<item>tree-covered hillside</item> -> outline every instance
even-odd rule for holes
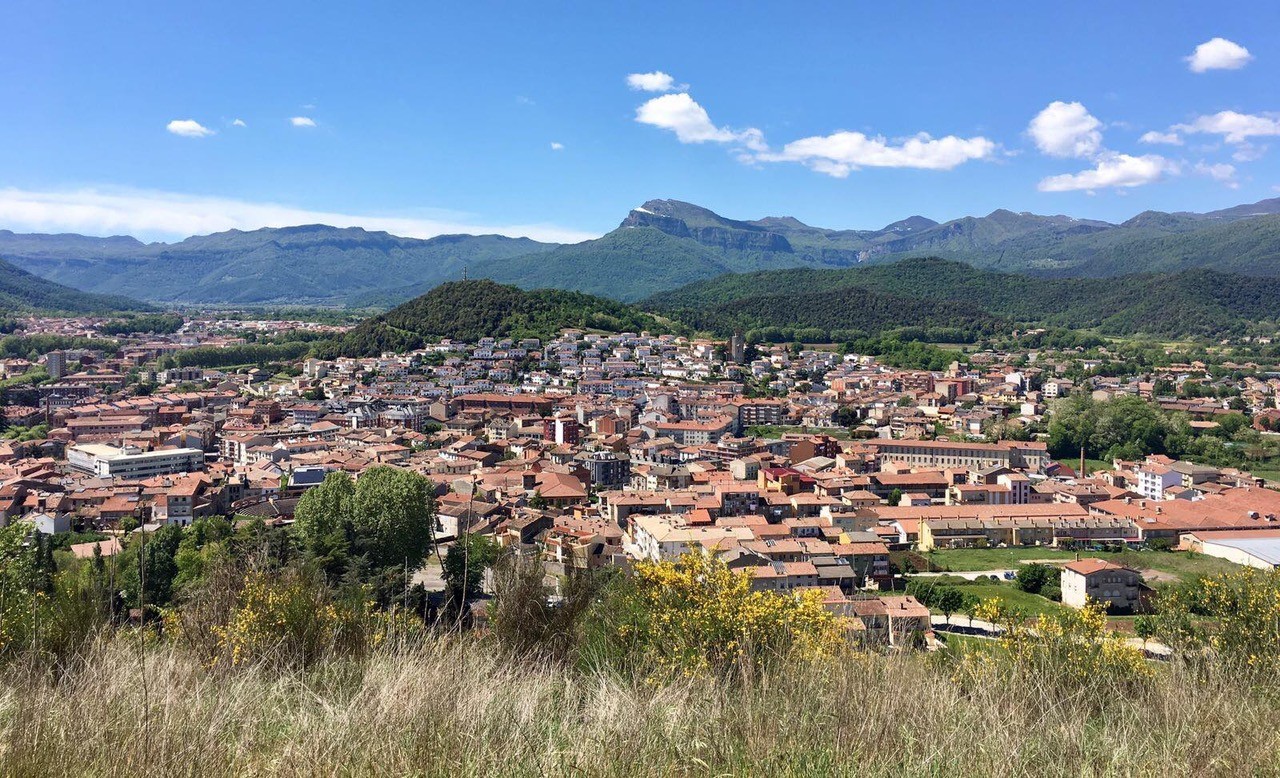
[[[905,329],[918,330],[920,337],[948,341],[969,341],[1012,329],[1009,322],[969,304],[902,296],[850,286],[824,289],[818,286],[800,293],[758,294],[705,305],[694,305],[664,312],[697,330],[726,335],[735,330],[747,331],[753,339],[765,340],[844,341]]]
[[[5,313],[56,312],[83,314],[94,314],[130,310],[149,310],[149,306],[121,296],[112,296],[87,293],[45,279],[24,271],[5,261],[0,260],[0,310]]]
[[[404,351],[446,338],[473,342],[483,337],[552,337],[565,328],[597,329],[615,332],[648,330],[663,331],[669,327],[655,317],[624,303],[574,292],[545,289],[528,291],[487,280],[447,282],[425,294],[364,322],[339,340],[317,347],[317,352],[326,355],[369,356],[388,351]]]
[[[954,303],[956,307],[930,312],[930,321],[972,318],[971,327],[984,328],[989,322],[977,315],[1020,323],[1098,329],[1106,333],[1170,336],[1213,336],[1243,331],[1249,322],[1275,320],[1280,309],[1280,279],[1247,277],[1208,270],[1195,270],[1172,274],[1145,274],[1103,279],[1050,279],[980,270],[961,263],[931,257],[841,271],[802,269],[722,276],[649,298],[643,306],[715,331],[777,325],[782,317],[791,325],[830,328],[863,328],[869,315],[857,308],[870,292],[921,301]],[[904,325],[919,326],[909,319],[924,314],[917,307],[883,308],[888,318],[897,315]],[[839,289],[849,298],[844,310],[832,307],[831,301]]]
[[[475,273],[502,282],[516,284],[524,288],[562,288],[629,301],[641,299],[661,290],[674,288],[700,279],[714,277],[736,269],[716,252],[693,241],[680,239],[651,228],[616,230],[597,240],[563,246],[543,254],[489,262],[476,267]]]

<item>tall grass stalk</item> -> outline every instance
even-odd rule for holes
[[[86,650],[85,661],[72,672],[52,673],[33,662],[13,664],[0,675],[0,775],[215,776],[219,775],[632,776],[667,775],[1235,775],[1280,773],[1280,741],[1275,724],[1280,704],[1273,687],[1223,669],[1168,666],[1152,682],[1113,693],[1092,689],[1086,700],[1036,673],[1021,673],[973,689],[955,683],[945,662],[922,656],[860,656],[820,665],[801,664],[729,681],[693,678],[654,684],[624,681],[616,674],[583,672],[565,664],[520,660],[469,637],[388,646],[364,658],[326,659],[306,669],[280,671],[278,665],[208,668],[183,648],[165,642],[147,647],[148,701],[139,682],[136,645],[117,638],[101,638]],[[145,707],[149,708],[149,733],[140,736]]]

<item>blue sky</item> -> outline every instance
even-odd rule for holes
[[[650,198],[688,199],[738,219],[787,214],[826,227],[874,228],[915,213],[941,220],[1002,208],[1120,220],[1146,209],[1205,210],[1280,196],[1280,81],[1280,3],[889,3],[401,4],[226,3],[14,3],[0,29],[0,228],[170,238],[225,229],[325,220],[418,235],[460,231],[496,231],[562,241],[608,232],[635,206]]]

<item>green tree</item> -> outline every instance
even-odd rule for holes
[[[450,602],[458,609],[465,609],[466,604],[481,593],[485,569],[489,569],[497,559],[499,548],[495,542],[484,536],[464,532],[450,547],[443,560],[442,573]]]
[[[935,599],[935,608],[943,613],[949,625],[951,615],[961,610],[964,606],[965,595],[958,589],[950,586],[940,590]]]
[[[547,500],[541,495],[540,490],[535,490],[534,494],[528,499],[528,506],[536,510],[544,510],[547,506]]]
[[[342,472],[330,473],[321,484],[304,493],[295,510],[294,536],[308,563],[326,575],[330,582],[358,586],[372,583],[377,600],[385,603],[400,597],[406,586],[405,577],[417,569],[432,548],[436,521],[433,487],[426,478],[408,471],[382,466],[367,469],[356,482]]]
[[[179,571],[175,559],[182,537],[182,527],[172,523],[153,533],[139,533],[128,546],[125,559],[124,580],[127,599],[131,607],[163,608],[171,603],[173,592],[173,585]]]
[[[1134,620],[1134,629],[1137,636],[1143,640],[1143,648],[1146,649],[1147,641],[1151,638],[1156,636],[1158,627],[1158,619],[1150,615],[1139,615]]]
[[[1040,594],[1045,587],[1051,585],[1056,586],[1060,577],[1060,570],[1047,565],[1036,563],[1022,565],[1015,575],[1014,585],[1022,591],[1034,594]]]
[[[359,551],[375,567],[404,566],[416,571],[432,548],[436,516],[432,482],[419,474],[387,466],[377,466],[364,471],[361,475],[350,503],[351,521]]]
[[[173,584],[175,592],[180,593],[200,582],[216,560],[229,557],[225,542],[234,535],[231,523],[222,517],[197,518],[183,534],[174,558],[177,571]]]

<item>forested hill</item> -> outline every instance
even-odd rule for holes
[[[867,312],[883,310],[886,319],[898,318],[903,326],[952,326],[981,333],[997,318],[1018,323],[1095,329],[1112,334],[1146,334],[1169,337],[1214,336],[1243,331],[1250,322],[1274,321],[1280,314],[1280,278],[1254,278],[1208,270],[1191,270],[1173,274],[1142,274],[1103,279],[1046,279],[976,269],[960,262],[922,257],[891,264],[844,270],[795,269],[723,276],[650,297],[641,306],[717,333],[781,326],[871,330],[876,317]],[[916,321],[917,312],[909,307],[884,309],[883,295],[934,304],[951,303],[952,307],[935,309],[927,320]]]
[[[41,312],[47,313],[94,314],[131,310],[151,310],[150,306],[124,297],[86,293],[39,277],[18,268],[6,261],[0,259],[0,313],[8,314]]]
[[[567,327],[608,331],[668,331],[709,332],[723,337],[739,329],[760,340],[848,341],[867,336],[891,335],[929,341],[966,341],[1008,332],[1020,326],[1056,326],[1122,335],[1141,334],[1165,337],[1214,337],[1246,331],[1250,326],[1274,330],[1280,306],[1280,279],[1256,279],[1205,270],[1100,279],[1045,279],[979,270],[958,262],[927,258],[849,270],[796,269],[725,275],[660,294],[634,305],[580,293],[546,289],[528,291],[487,280],[450,282],[361,324],[341,339],[316,346],[321,355],[367,356],[415,348],[446,338],[473,342],[483,337],[552,337]]]
[[[446,338],[472,342],[484,337],[553,337],[566,328],[595,329],[613,332],[666,331],[669,327],[656,317],[624,303],[580,293],[546,289],[528,291],[487,280],[446,282],[425,294],[364,322],[337,341],[318,347],[322,355],[371,356],[387,351],[404,351]]]

